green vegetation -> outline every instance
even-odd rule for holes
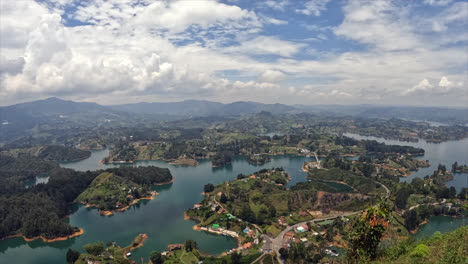
[[[97,172],[78,172],[68,169],[56,168],[49,173],[50,176],[48,184],[41,184],[28,189],[20,191],[9,196],[4,195],[0,196],[0,238],[17,234],[23,235],[28,238],[41,236],[47,239],[68,236],[78,231],[78,228],[72,227],[62,219],[68,214],[67,204],[71,202],[84,190],[99,173]]]
[[[173,179],[168,169],[164,169],[152,166],[147,167],[140,167],[132,168],[124,167],[113,169],[109,169],[97,176],[86,190],[79,195],[76,199],[77,202],[93,205],[104,211],[123,210],[135,202],[135,200],[144,197],[148,197],[155,194],[151,191],[152,184],[168,182]]]
[[[248,162],[255,165],[261,165],[266,163],[270,161],[271,161],[271,157],[267,155],[257,154],[253,154],[255,155],[250,155],[248,158]]]
[[[348,253],[348,260],[352,263],[357,263],[366,262],[375,258],[376,256],[378,247],[384,232],[388,225],[391,215],[391,211],[385,201],[379,201],[376,205],[370,206],[358,217],[354,221],[352,230],[350,234],[350,249]]]
[[[409,239],[397,245],[384,250],[375,261],[375,263],[458,263],[468,263],[468,226],[464,226],[457,229],[458,230],[443,234],[437,232],[431,237],[420,241],[416,241]]]
[[[135,263],[128,259],[127,260],[126,254],[135,248],[142,246],[146,237],[145,233],[144,234],[137,235],[131,244],[123,248],[119,246],[115,243],[108,242],[105,244],[102,242],[98,242],[93,244],[89,244],[83,245],[86,253],[82,253],[77,256],[77,251],[70,249],[70,256],[67,252],[67,261],[75,259],[75,261],[70,263],[80,264],[91,263],[123,264]],[[154,254],[151,254],[151,259],[155,259],[158,257]],[[158,264],[158,262],[153,262],[153,264]]]

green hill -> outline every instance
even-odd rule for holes
[[[427,239],[418,241],[413,241],[409,240],[398,245],[390,248],[385,251],[383,256],[373,263],[468,263],[468,226],[464,226],[459,228],[455,231],[443,234],[437,232],[431,237]]]

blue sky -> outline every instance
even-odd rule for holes
[[[189,99],[202,99],[225,102],[245,100],[269,103],[304,104],[382,104],[468,106],[468,56],[467,51],[468,31],[468,2],[451,0],[387,1],[278,0],[252,1],[231,0],[221,1],[198,0],[176,1],[132,1],[118,0],[100,1],[49,0],[39,1],[1,1],[0,24],[0,106],[54,96],[80,101],[91,101],[103,104],[113,104],[146,101],[177,101]]]

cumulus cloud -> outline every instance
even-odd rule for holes
[[[431,21],[412,14],[416,11],[412,4],[405,5],[395,1],[348,1],[342,7],[344,18],[339,24],[329,24],[324,16],[311,18],[300,15],[293,17],[297,13],[319,16],[328,8],[326,1],[309,1],[305,4],[286,1],[278,17],[271,16],[271,6],[256,3],[249,7],[212,1],[140,1],[131,3],[119,0],[87,1],[58,0],[43,2],[25,1],[0,1],[2,12],[0,27],[0,106],[50,96],[104,103],[119,103],[142,100],[153,101],[192,99],[208,99],[220,101],[247,100],[290,103],[378,103],[382,101],[398,103],[413,103],[416,96],[423,94],[428,103],[464,105],[467,100],[466,42],[468,37],[465,31],[467,2],[453,2],[439,8]],[[303,36],[291,39],[292,32],[282,30],[296,25]],[[65,8],[74,4],[74,9]],[[255,91],[263,92],[261,97]],[[314,24],[307,23],[313,18]]]
[[[440,87],[448,87],[452,86],[452,82],[448,81],[447,77],[443,76],[440,81],[439,84]]]
[[[422,46],[421,42],[416,35],[412,34],[414,30],[405,15],[407,14],[404,7],[397,6],[393,2],[377,1],[372,1],[368,2],[362,1],[351,1],[343,7],[345,15],[344,22],[333,30],[339,36],[373,46],[378,49],[389,50],[399,50],[410,49]]]
[[[426,92],[430,91],[433,87],[433,86],[427,79],[423,79],[416,85],[405,91],[404,91],[403,95],[406,95],[414,93],[422,92]]]

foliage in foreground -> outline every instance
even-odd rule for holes
[[[377,258],[376,263],[448,263],[468,263],[468,226],[463,226],[452,232],[442,234],[439,232],[434,233],[433,237],[418,241],[414,241],[410,239],[399,244],[384,251],[381,257]]]

